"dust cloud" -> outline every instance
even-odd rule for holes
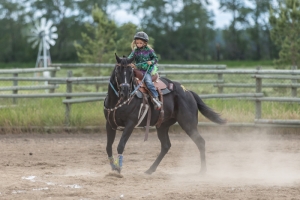
[[[180,158],[173,173],[176,174],[173,178],[175,182],[182,183],[182,181],[189,182],[214,182],[220,184],[229,185],[259,184],[266,185],[291,185],[300,181],[300,144],[300,137],[296,135],[290,136],[272,134],[267,130],[262,131],[254,131],[239,133],[230,133],[226,132],[212,133],[214,132],[202,134],[206,142],[207,175],[201,177],[198,173],[200,169],[200,161],[199,152],[195,144],[187,137],[183,142],[184,146],[177,157]]]

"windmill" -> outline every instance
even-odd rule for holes
[[[47,68],[49,62],[50,64],[51,62],[50,51],[50,44],[51,46],[55,45],[55,39],[59,38],[57,33],[54,33],[58,30],[57,29],[54,25],[53,27],[53,22],[50,20],[46,21],[46,19],[42,18],[40,22],[41,23],[36,23],[34,27],[31,29],[28,40],[27,41],[32,44],[32,48],[36,48],[39,44],[39,48],[35,67],[38,68],[42,62],[44,68]],[[44,71],[46,72],[43,72],[44,77],[49,77],[50,75],[48,71]]]

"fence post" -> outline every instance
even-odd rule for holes
[[[297,97],[297,87],[292,87],[291,90],[292,97]],[[293,79],[291,80],[292,84],[296,84],[299,82],[295,79]],[[291,70],[292,69],[293,70],[297,70],[297,66],[292,66]],[[296,76],[295,73],[294,76]]]
[[[260,119],[261,117],[261,102],[260,100],[256,100],[255,103],[256,107],[255,105],[256,110],[255,115],[255,119]],[[256,76],[256,93],[261,93],[262,91],[262,80],[261,78],[257,78]],[[259,70],[261,69],[261,68],[260,66],[255,69]]]
[[[17,87],[18,85],[18,81],[16,80],[13,81],[13,86]],[[13,104],[17,104],[17,99],[15,98],[13,98]],[[17,94],[18,92],[18,90],[16,89],[12,91],[13,94]],[[13,77],[17,78],[18,77],[18,73],[14,73],[13,76]]]
[[[218,86],[218,93],[223,93],[223,86]],[[217,74],[218,76],[218,80],[221,81],[223,80],[223,74]]]
[[[71,103],[66,103],[65,106],[66,104],[65,119],[65,125],[68,126],[70,125],[70,119],[71,107]],[[66,93],[72,93],[72,81],[71,81],[67,79],[66,88]],[[67,77],[70,78],[72,77],[72,71],[68,71]],[[71,99],[71,97],[66,97],[66,99]]]
[[[56,70],[50,72],[52,73],[50,74],[51,78],[54,78],[56,75]],[[51,89],[50,88],[49,93],[54,93],[55,92],[55,88]],[[52,84],[50,85],[56,86],[56,84]],[[48,81],[48,83],[49,83],[49,82]]]

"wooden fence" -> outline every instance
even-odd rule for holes
[[[253,70],[245,70],[239,69],[231,70],[225,69],[227,66],[207,65],[203,66],[199,65],[165,65],[165,71],[159,71],[160,75],[179,74],[214,74],[218,76],[218,79],[210,82],[210,84],[215,84],[214,86],[219,88],[219,94],[198,95],[203,99],[220,98],[237,98],[255,101],[255,117],[254,122],[258,124],[278,124],[300,126],[300,120],[279,120],[261,119],[261,101],[300,102],[300,98],[296,98],[299,85],[296,81],[300,79],[300,70],[295,69],[291,70],[263,70],[259,69]],[[30,78],[14,76],[15,77],[0,77],[0,81],[13,81],[15,85],[19,81],[48,81],[49,84],[53,84],[56,88],[56,84],[66,84],[66,93],[32,94],[17,94],[17,91],[23,89],[34,89],[30,86],[17,86],[17,84],[12,87],[0,88],[0,91],[7,91],[12,89],[13,94],[0,94],[0,98],[44,98],[63,97],[67,98],[63,102],[66,106],[65,117],[66,115],[66,123],[68,126],[71,109],[71,104],[104,100],[107,92],[99,93],[82,93],[72,93],[72,84],[88,84],[103,83],[107,84],[109,77],[72,77],[72,72],[68,72],[68,77],[64,78],[59,78],[53,76],[49,78]],[[223,74],[248,74],[255,80],[255,84],[224,84]],[[290,87],[292,92],[292,97],[264,97],[262,91],[262,87]],[[49,71],[55,72],[61,68],[84,67],[113,67],[112,64],[53,64],[52,67],[47,69]],[[256,92],[252,93],[241,93],[223,94],[223,87],[256,87]],[[292,80],[292,84],[262,84],[262,79],[285,79]],[[5,71],[10,74],[23,73],[34,72],[38,69],[31,69],[21,72],[17,70],[12,73],[12,70],[0,70],[0,72]],[[188,70],[184,71],[166,70],[166,67],[179,68],[197,68],[197,70]],[[85,98],[72,99],[72,97],[83,97]],[[45,86],[37,86],[42,88],[46,89]],[[46,69],[39,69],[40,71],[44,71]],[[203,81],[207,83],[210,81],[202,80]]]

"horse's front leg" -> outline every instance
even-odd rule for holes
[[[106,150],[108,157],[112,170],[116,170],[117,169],[114,163],[114,159],[112,150],[112,146],[114,142],[116,134],[116,130],[112,129],[112,128],[109,123],[110,122],[106,122],[107,141]]]
[[[118,158],[115,160],[115,164],[117,168],[117,170],[120,174],[123,164],[123,154],[125,147],[126,144],[129,138],[130,137],[135,126],[135,123],[131,121],[127,121],[127,122],[124,129],[118,145],[117,150],[118,154]]]

